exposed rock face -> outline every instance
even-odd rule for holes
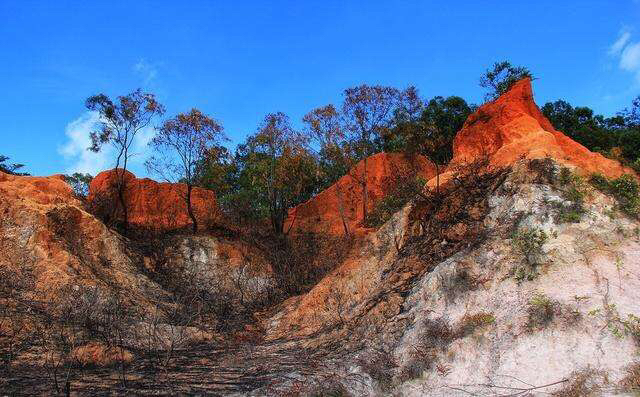
[[[540,173],[526,161],[520,161],[506,174],[497,174],[494,181],[483,186],[465,188],[442,204],[445,212],[424,213],[414,204],[408,205],[354,251],[353,255],[307,294],[288,301],[276,315],[265,321],[268,339],[293,338],[298,346],[326,346],[358,352],[351,361],[343,359],[331,369],[348,389],[359,395],[404,395],[421,396],[494,395],[508,388],[542,387],[533,392],[555,393],[572,382],[577,373],[592,373],[590,380],[602,387],[615,388],[627,374],[627,368],[636,362],[640,346],[637,302],[640,298],[640,221],[620,217],[614,221],[605,214],[615,206],[612,198],[591,190],[586,213],[578,223],[557,223],[554,214],[565,201],[561,186],[550,180],[560,171],[558,162]],[[513,233],[532,229],[544,231],[547,237],[542,245],[542,255],[531,278],[518,278],[518,271],[527,261],[513,243]],[[444,225],[431,222],[446,212]],[[465,203],[465,197],[477,197]],[[636,331],[623,330],[627,325]]]
[[[454,143],[452,164],[468,163],[484,155],[488,155],[492,164],[501,166],[513,164],[520,158],[532,159],[550,157],[562,163],[574,165],[587,173],[599,172],[609,177],[616,177],[632,171],[621,166],[618,162],[604,157],[598,153],[594,153],[555,129],[535,104],[530,79],[526,78],[517,83],[507,92],[494,101],[483,105],[467,119],[463,127],[456,135]]]
[[[185,200],[186,194],[186,184],[160,183],[147,178],[139,179],[132,173],[127,171],[124,177],[126,186],[125,191],[125,200],[128,212],[128,220],[130,224],[141,227],[158,230],[165,230],[180,229],[193,224],[188,214]],[[192,205],[199,228],[216,221],[218,214],[215,193],[209,190],[195,187],[192,191]],[[117,197],[113,190],[116,185],[117,177],[115,170],[109,170],[96,175],[90,185],[88,200],[92,204],[107,196],[110,205],[119,205]]]
[[[0,264],[16,271],[30,272],[35,280],[34,288],[45,298],[65,285],[87,285],[107,288],[107,279],[128,291],[127,297],[134,301],[146,301],[145,294],[159,291],[159,286],[137,272],[134,258],[130,257],[122,238],[110,230],[101,222],[83,209],[82,203],[73,196],[71,188],[66,184],[61,176],[43,177],[17,176],[7,175],[0,172],[0,252]]]
[[[357,233],[363,231],[363,190],[362,183],[364,176],[364,161],[360,161],[349,173],[341,178],[333,185],[308,201],[290,210],[285,229],[286,231],[293,222],[292,232],[317,232],[338,235],[345,233],[345,223],[350,233]],[[379,153],[367,158],[367,206],[369,211],[374,208],[375,203],[390,192],[396,179],[404,175],[414,174],[428,180],[436,175],[436,166],[425,157],[419,155],[411,158],[399,153]]]

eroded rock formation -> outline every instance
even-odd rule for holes
[[[186,194],[186,184],[160,183],[147,178],[139,179],[132,173],[127,171],[124,176],[125,184],[125,201],[128,212],[128,222],[135,226],[157,230],[171,230],[184,228],[193,224],[188,214],[185,200]],[[192,207],[200,228],[215,222],[219,214],[217,208],[215,192],[209,190],[195,187],[192,192]],[[91,181],[88,199],[89,203],[96,203],[106,198],[109,207],[119,204],[115,190],[117,174],[113,169],[99,174]]]
[[[535,103],[530,79],[526,78],[516,83],[508,92],[493,101],[483,105],[467,119],[463,127],[457,134],[454,141],[452,165],[471,162],[484,155],[489,155],[492,164],[499,166],[511,165],[521,158],[532,159],[550,157],[562,163],[577,166],[584,173],[600,172],[609,177],[616,177],[633,171],[622,166],[619,162],[606,158],[600,154],[592,152],[554,128]]]
[[[297,206],[290,210],[285,229],[291,228],[292,232],[307,232],[326,233],[336,235],[345,234],[345,228],[351,233],[358,233],[363,231],[363,193],[364,161],[360,161],[348,174],[342,177],[334,184],[308,201]],[[436,175],[436,167],[430,160],[423,156],[408,157],[399,153],[379,153],[367,158],[367,207],[370,212],[376,203],[393,189],[394,183],[404,176],[414,175],[427,181]]]

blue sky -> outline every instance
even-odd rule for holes
[[[97,156],[86,151],[87,135],[95,118],[83,108],[85,98],[100,91],[113,96],[125,94],[139,87],[156,93],[170,115],[196,107],[221,121],[233,145],[252,132],[267,112],[284,111],[297,126],[303,114],[317,106],[340,101],[342,89],[361,83],[393,85],[402,88],[414,83],[423,96],[458,95],[478,104],[484,96],[477,79],[492,62],[505,59],[529,67],[537,78],[534,88],[537,103],[563,98],[576,105],[587,105],[608,116],[629,105],[632,98],[640,94],[640,1],[539,1],[527,2],[481,1],[321,1],[245,1],[34,1],[0,0],[0,75],[3,79],[0,94],[0,153],[28,165],[26,171],[39,175],[77,171],[93,172],[112,166],[108,152]],[[132,167],[135,174],[146,175],[142,167],[151,130],[138,141],[138,155]]]

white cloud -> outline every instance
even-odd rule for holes
[[[68,140],[57,150],[70,165],[66,170],[67,174],[76,172],[87,173],[94,175],[103,170],[107,169],[110,161],[112,148],[108,147],[104,147],[100,152],[95,153],[87,149],[91,145],[90,134],[94,129],[99,120],[99,116],[97,112],[87,112],[66,125],[65,134]]]
[[[76,119],[68,123],[65,129],[65,134],[67,138],[66,142],[58,148],[58,152],[62,155],[69,166],[66,168],[65,172],[70,174],[75,172],[88,173],[95,176],[98,173],[107,169],[112,169],[115,165],[115,150],[108,144],[104,145],[98,153],[93,152],[87,149],[91,144],[90,133],[95,130],[100,118],[97,112],[87,112]],[[148,143],[153,136],[154,132],[153,127],[148,127],[137,134],[132,145],[129,162],[131,166],[140,166],[146,159],[149,153]]]
[[[622,70],[633,73],[635,76],[637,83],[640,83],[640,42],[634,42],[632,39],[631,33],[627,28],[621,32],[619,37],[610,47],[608,53],[617,59],[619,68]]]
[[[631,44],[625,47],[620,57],[620,67],[625,70],[630,71],[640,71],[640,42]]]
[[[610,55],[616,55],[620,53],[629,40],[632,34],[628,31],[623,31],[617,41],[610,47],[609,52]]]
[[[144,59],[140,59],[133,67],[134,72],[141,76],[145,85],[148,85],[156,79],[158,74],[158,71],[156,66],[148,62]]]

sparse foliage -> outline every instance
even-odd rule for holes
[[[8,174],[22,176],[26,176],[30,174],[26,173],[22,173],[18,171],[24,167],[24,164],[14,163],[7,163],[9,157],[0,154],[0,171]]]
[[[88,196],[89,192],[89,186],[93,178],[93,176],[87,173],[84,174],[77,172],[70,175],[65,175],[65,180],[71,187],[75,196],[79,198],[84,199]]]
[[[130,152],[137,135],[143,130],[151,126],[154,118],[164,113],[164,108],[151,93],[144,93],[139,89],[127,95],[119,97],[114,101],[104,94],[100,94],[89,97],[86,101],[86,106],[89,110],[97,112],[100,117],[97,130],[90,133],[91,145],[89,149],[95,152],[99,152],[104,144],[109,144],[114,147],[116,155],[115,164],[116,174],[116,188],[123,217],[123,225],[126,233],[128,225],[128,211],[124,200],[125,178],[128,162],[135,153]]]
[[[182,113],[169,120],[165,121],[161,127],[156,129],[156,134],[150,144],[158,154],[151,157],[146,163],[148,169],[157,173],[170,182],[183,182],[186,186],[186,191],[183,197],[185,201],[188,214],[191,220],[194,234],[198,229],[198,223],[192,205],[192,191],[198,180],[198,165],[212,155],[211,147],[219,144],[224,137],[222,132],[223,128],[220,123],[196,109],[192,109],[189,113]]]

